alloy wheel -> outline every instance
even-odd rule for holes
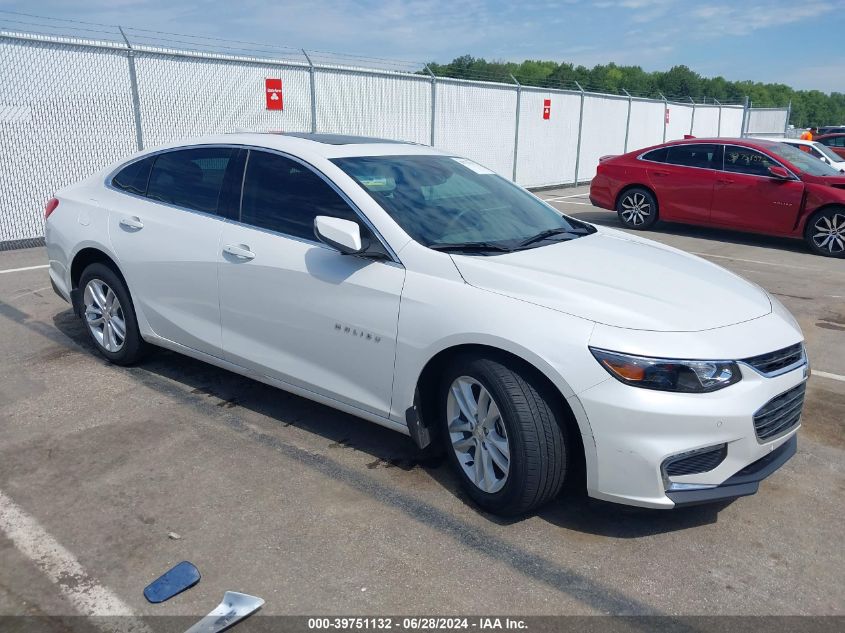
[[[815,245],[821,250],[826,250],[831,253],[842,253],[845,249],[845,215],[837,213],[830,216],[823,216],[818,219],[813,226],[814,232],[812,238]]]
[[[495,493],[502,489],[507,480],[510,462],[510,447],[506,429],[498,406],[486,388],[479,381],[467,376],[461,376],[453,381],[449,389],[446,411],[451,444],[463,471],[476,487],[487,493]]]
[[[109,352],[117,352],[124,346],[126,335],[126,323],[123,309],[115,293],[106,283],[99,279],[91,279],[86,286],[83,296],[85,322],[88,326],[96,342],[104,349]]]
[[[625,196],[621,202],[622,209],[621,213],[623,218],[626,222],[636,226],[642,225],[651,214],[651,205],[643,193],[632,193]]]

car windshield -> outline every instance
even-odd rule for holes
[[[573,239],[596,231],[591,225],[564,216],[537,198],[487,169],[466,159],[433,155],[407,156],[370,156],[333,159],[334,163],[361,185],[414,240],[433,249],[486,253],[491,253],[538,247],[554,241]]]
[[[813,143],[813,148],[835,163],[843,162],[843,158],[839,156],[828,147],[820,143],[816,142],[817,143]]]
[[[773,142],[767,149],[773,154],[786,160],[805,173],[816,176],[839,176],[840,172],[827,164],[807,153],[789,145],[782,143]]]

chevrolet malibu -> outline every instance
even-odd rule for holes
[[[652,508],[668,508],[754,494],[760,482],[794,455],[808,369],[800,328],[780,303],[762,289],[709,262],[639,237],[566,217],[531,194],[472,161],[418,145],[355,137],[288,133],[220,135],[143,152],[59,192],[45,209],[51,283],[81,318],[98,353],[118,365],[136,362],[150,346],[164,347],[281,388],[409,435],[422,448],[440,441],[467,493],[485,510],[510,515],[526,513],[557,496],[567,478],[584,481],[591,497]]]
[[[594,205],[616,211],[622,224],[631,229],[648,229],[659,220],[709,226],[804,239],[810,250],[817,254],[839,258],[845,257],[845,175],[807,153],[782,142],[762,139],[691,139],[661,145],[603,159],[591,184],[590,198]]]

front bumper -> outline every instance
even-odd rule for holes
[[[588,491],[591,496],[608,501],[653,508],[670,508],[731,498],[756,493],[760,481],[784,464],[794,453],[797,442],[795,438],[800,422],[770,440],[759,440],[754,427],[753,414],[769,401],[806,380],[807,366],[803,365],[780,376],[766,378],[747,366],[741,366],[743,380],[729,387],[712,393],[689,394],[655,391],[629,386],[611,378],[579,394],[573,410],[585,416],[592,431],[596,458],[588,471]],[[712,470],[669,477],[663,468],[667,460],[684,453],[724,445],[724,458]]]
[[[703,504],[732,499],[755,494],[758,490],[761,481],[776,471],[792,457],[797,452],[797,436],[794,432],[788,440],[779,447],[737,473],[721,484],[714,487],[701,489],[668,491],[665,495],[674,503],[674,507],[679,507]]]

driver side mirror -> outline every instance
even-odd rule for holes
[[[325,216],[316,216],[314,222],[314,233],[319,240],[343,254],[353,254],[360,253],[363,249],[359,225],[355,222],[348,220]]]
[[[768,171],[771,176],[777,179],[784,180],[790,180],[792,177],[788,171],[782,166],[775,165],[769,167]]]

